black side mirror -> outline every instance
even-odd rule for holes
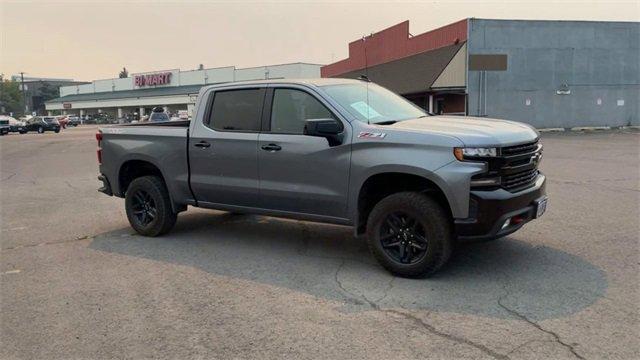
[[[304,131],[303,134],[308,136],[325,137],[329,142],[330,147],[342,144],[343,140],[343,124],[338,120],[330,118],[325,119],[309,119],[305,121]]]

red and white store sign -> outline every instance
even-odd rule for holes
[[[139,87],[151,86],[162,85],[167,85],[171,83],[172,73],[170,72],[164,72],[160,73],[156,73],[139,75],[134,75],[134,86]]]

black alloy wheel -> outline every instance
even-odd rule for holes
[[[403,212],[394,212],[387,215],[380,229],[379,239],[382,247],[387,255],[394,260],[402,264],[413,264],[419,262],[426,254],[428,246],[428,242],[423,225],[415,217]]]
[[[453,240],[451,226],[451,216],[437,200],[424,193],[416,192],[400,192],[389,195],[378,202],[371,211],[368,217],[366,228],[368,245],[372,253],[381,265],[395,275],[410,277],[424,277],[432,275],[446,263],[451,253]]]
[[[155,202],[149,193],[141,189],[137,189],[133,195],[132,200],[132,210],[134,221],[136,221],[141,227],[145,227],[151,223],[158,216],[158,211]]]
[[[177,214],[173,210],[169,193],[162,178],[157,176],[143,176],[135,179],[129,184],[125,194],[125,208],[128,219],[132,227],[141,235],[154,237],[167,233],[176,224]]]

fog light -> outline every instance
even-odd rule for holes
[[[512,218],[508,218],[504,223],[501,228],[501,230],[505,229],[506,228],[510,225],[511,219]]]

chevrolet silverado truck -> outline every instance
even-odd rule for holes
[[[387,89],[367,81],[340,79],[270,80],[205,86],[200,90],[193,120],[102,127],[97,134],[101,192],[123,198],[129,223],[139,233],[146,236],[159,236],[171,230],[179,214],[189,206],[227,211],[258,214],[353,226],[355,235],[366,235],[371,254],[389,271],[400,276],[421,277],[431,275],[446,263],[457,241],[496,239],[512,233],[539,216],[546,210],[545,177],[538,169],[543,151],[537,131],[528,125],[511,121],[455,116],[433,116]]]

